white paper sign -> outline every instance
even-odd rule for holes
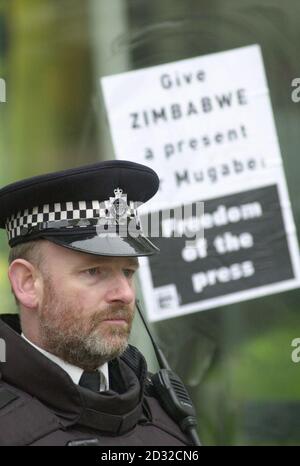
[[[159,320],[290,289],[299,286],[300,269],[298,245],[281,158],[260,47],[253,45],[241,48],[106,77],[101,80],[116,157],[148,165],[158,173],[161,180],[161,187],[158,194],[142,208],[143,213],[162,211],[182,205],[186,206],[200,200],[205,202],[205,214],[200,222],[205,231],[205,238],[192,250],[187,250],[184,238],[169,238],[168,226],[162,222],[161,226],[166,235],[152,241],[161,248],[161,258],[141,259],[141,277],[149,318]],[[195,224],[196,219],[191,216],[187,223]]]

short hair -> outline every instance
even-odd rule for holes
[[[42,262],[41,245],[42,241],[40,240],[30,241],[16,245],[10,249],[8,260],[9,266],[15,259],[23,259],[29,262],[40,270]],[[19,302],[14,292],[12,286],[11,289],[13,296],[14,294],[15,302],[19,308]]]

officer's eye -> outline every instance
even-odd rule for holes
[[[99,269],[98,267],[95,267],[91,268],[86,271],[89,274],[87,275],[93,276],[97,275],[99,273]]]
[[[128,278],[132,278],[136,270],[134,269],[124,269],[124,275]]]

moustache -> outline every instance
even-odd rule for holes
[[[126,306],[122,306],[121,308],[118,306],[109,306],[108,308],[98,312],[94,314],[95,315],[91,318],[92,322],[93,328],[96,327],[102,322],[106,320],[124,320],[129,323],[133,320],[134,313],[134,309],[130,307]]]

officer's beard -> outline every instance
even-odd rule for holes
[[[134,315],[134,311],[131,306],[121,306],[111,305],[86,316],[82,309],[74,299],[67,299],[58,295],[48,276],[45,284],[43,305],[41,307],[39,315],[40,319],[40,330],[41,344],[44,349],[69,363],[86,370],[93,370],[123,353],[127,347]],[[126,319],[126,324],[117,324],[102,322],[111,318]]]

